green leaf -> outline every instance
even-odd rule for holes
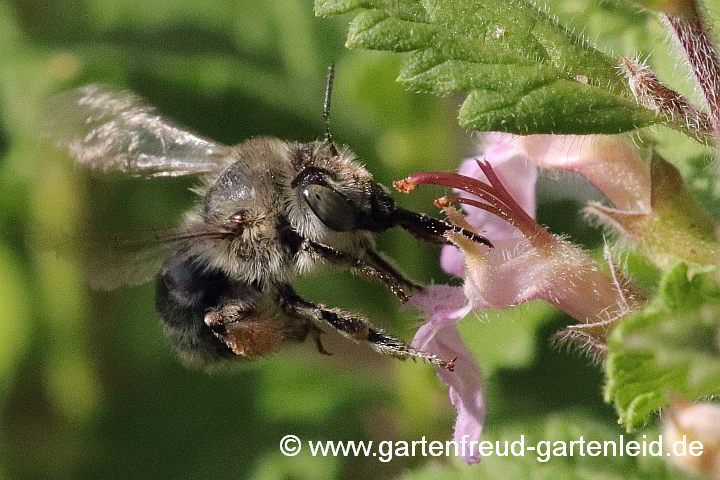
[[[644,310],[625,319],[611,334],[606,369],[607,383],[605,389],[606,401],[614,403],[620,421],[629,431],[648,420],[653,412],[668,404],[670,394],[680,395],[691,400],[720,393],[720,288],[709,274],[697,275],[688,280],[688,265],[680,264],[665,275],[655,298]]]
[[[616,133],[660,122],[655,114],[636,103],[624,81],[618,74],[613,60],[564,28],[529,2],[484,1],[356,0],[315,0],[315,13],[320,16],[336,15],[364,8],[350,24],[347,47],[404,52],[404,62],[398,79],[413,90],[441,95],[463,92],[468,94],[459,112],[461,126],[484,131],[503,131],[522,134],[537,133],[565,133],[569,134]]]

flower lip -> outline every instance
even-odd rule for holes
[[[421,292],[413,296],[405,306],[423,311],[428,321],[416,333],[412,343],[412,347],[444,357],[454,357],[458,359],[455,373],[450,374],[447,369],[437,369],[438,375],[449,388],[449,400],[458,412],[453,435],[454,440],[460,442],[480,440],[486,417],[486,399],[485,384],[482,373],[473,356],[467,349],[460,335],[455,328],[455,323],[465,317],[470,311],[471,306],[467,301],[462,287],[454,287],[447,285],[431,285]],[[480,462],[480,455],[476,452],[457,452],[468,463]]]

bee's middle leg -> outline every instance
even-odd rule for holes
[[[334,264],[347,267],[355,270],[367,277],[373,279],[383,282],[394,295],[403,302],[407,301],[409,297],[401,287],[401,283],[404,283],[402,277],[398,278],[393,270],[385,271],[370,264],[349,254],[320,243],[305,239],[299,246],[302,250],[317,256]]]
[[[446,361],[434,355],[416,349],[401,340],[386,334],[372,325],[365,319],[360,316],[337,309],[310,302],[300,297],[290,285],[284,285],[279,288],[282,303],[287,313],[293,316],[304,318],[316,324],[330,325],[343,335],[358,341],[367,341],[376,351],[401,359],[409,358],[426,360],[435,365],[452,371],[454,367],[454,360]]]
[[[422,291],[424,286],[412,280],[403,273],[384,255],[371,247],[366,249],[366,256],[374,266],[394,277],[398,282],[407,288]]]

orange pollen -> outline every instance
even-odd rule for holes
[[[408,194],[417,188],[417,183],[409,176],[402,180],[393,181],[392,186],[399,192]]]
[[[441,209],[449,207],[451,204],[450,200],[449,202],[446,197],[441,197],[433,201],[433,205],[436,207]]]

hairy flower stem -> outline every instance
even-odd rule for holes
[[[708,114],[695,108],[686,97],[660,82],[654,72],[646,65],[638,61],[626,57],[621,59],[619,67],[625,76],[636,100],[642,105],[664,116],[671,122],[676,123],[683,132],[692,136],[701,143],[712,142],[714,138],[713,125]]]
[[[709,31],[706,26],[696,0],[688,1],[682,14],[678,15],[665,14],[666,19],[683,50],[706,100],[709,110],[710,116],[716,135],[720,132],[720,62]]]

